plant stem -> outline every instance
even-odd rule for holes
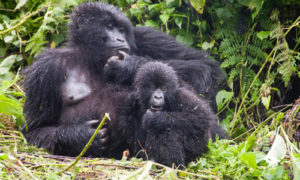
[[[76,164],[84,154],[90,146],[95,138],[99,131],[103,126],[106,120],[109,119],[109,114],[107,113],[106,112],[102,120],[98,126],[94,133],[88,142],[85,147],[82,151],[77,157],[74,162],[67,167],[63,170],[57,173],[58,175],[68,170]]]
[[[0,35],[6,34],[7,33],[13,30],[14,30],[23,24],[31,17],[37,14],[43,10],[47,8],[48,7],[43,7],[39,9],[32,13],[28,15],[24,18],[17,24],[14,26],[3,31],[0,31]]]

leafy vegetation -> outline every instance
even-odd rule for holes
[[[22,112],[22,108],[25,98],[20,81],[23,77],[18,73],[33,61],[34,57],[46,47],[55,48],[63,45],[67,38],[67,30],[68,16],[74,6],[83,0],[12,0],[10,1],[0,1],[0,140],[1,144],[0,151],[0,178],[10,179],[45,178],[49,179],[66,178],[96,177],[101,178],[115,177],[124,178],[149,178],[155,176],[172,179],[181,178],[242,179],[287,179],[300,177],[299,135],[300,105],[300,100],[296,101],[300,94],[300,73],[299,69],[300,51],[300,20],[299,13],[300,3],[296,0],[217,0],[213,1],[197,0],[106,0],[106,2],[117,5],[137,26],[144,25],[153,27],[166,32],[187,45],[209,51],[212,59],[219,60],[226,75],[226,80],[223,84],[216,98],[218,107],[218,115],[222,120],[221,124],[227,131],[231,140],[221,140],[209,144],[210,151],[198,160],[190,164],[185,171],[167,168],[153,163],[140,162],[136,160],[130,161],[119,161],[92,159],[84,159],[77,163],[75,167],[62,174],[58,174],[73,158],[65,158],[66,162],[53,156],[48,156],[46,152],[38,152],[35,148],[27,146],[24,139],[18,130],[25,121]],[[285,153],[279,150],[286,149]]]

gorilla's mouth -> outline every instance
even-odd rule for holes
[[[123,48],[125,49],[122,48],[117,50],[119,51],[118,52],[110,57],[108,60],[108,61],[113,60],[120,60],[121,61],[125,59],[125,55],[126,57],[129,52],[129,49],[127,48]]]
[[[120,47],[116,49],[120,52],[129,53],[130,52],[130,48],[127,46],[122,46],[124,47]]]
[[[154,111],[162,111],[163,107],[164,106],[153,106],[155,105],[151,106],[151,110]]]

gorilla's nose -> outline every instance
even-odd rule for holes
[[[123,42],[125,42],[125,40],[121,38],[116,38],[116,41]]]

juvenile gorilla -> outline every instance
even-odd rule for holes
[[[128,137],[128,143],[131,155],[138,154],[145,159],[150,159],[171,167],[173,163],[185,165],[207,150],[207,144],[212,135],[218,135],[225,138],[224,132],[219,125],[216,124],[216,117],[210,107],[209,103],[198,97],[191,91],[183,87],[179,87],[177,75],[171,67],[159,62],[150,62],[143,65],[139,68],[135,78],[134,92],[132,93],[124,104],[128,109],[122,108],[118,116],[120,120],[120,126],[123,126],[125,136]],[[142,147],[146,151],[146,155],[142,153]],[[215,126],[211,130],[211,123]]]
[[[193,86],[197,92],[205,94],[209,97],[214,97],[217,89],[217,80],[221,74],[217,63],[206,60],[206,56],[200,51],[191,49],[179,44],[172,38],[160,32],[147,28],[135,28],[131,23],[117,8],[101,2],[80,4],[71,15],[72,20],[69,35],[70,41],[67,47],[47,50],[39,55],[31,66],[25,72],[26,77],[24,83],[24,87],[27,98],[24,108],[27,125],[23,132],[29,144],[45,148],[55,154],[75,156],[79,154],[88,141],[105,112],[109,113],[112,120],[98,135],[85,155],[120,158],[123,150],[127,148],[125,137],[119,134],[124,131],[118,124],[119,118],[117,114],[119,107],[128,108],[123,106],[122,101],[131,90],[126,86],[108,84],[104,77],[104,66],[111,67],[107,64],[108,60],[116,56],[122,60],[127,53],[132,59],[143,59],[143,57],[158,58],[164,60],[180,58],[182,60],[173,60],[172,65],[176,70],[180,68],[179,76]],[[153,36],[160,42],[161,49],[157,48],[157,43],[153,42]],[[130,73],[121,75],[131,77]],[[191,74],[181,72],[191,72]]]

